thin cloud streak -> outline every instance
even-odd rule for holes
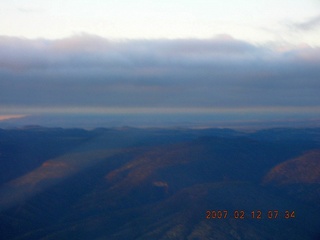
[[[320,27],[320,15],[316,15],[318,16],[313,17],[308,20],[304,22],[294,24],[295,27],[300,30],[312,30],[318,27]]]
[[[27,116],[28,115],[23,115],[19,114],[21,115],[0,115],[0,121],[6,121],[4,120],[14,119],[23,118]]]
[[[122,107],[118,108],[106,107],[53,107],[49,108],[29,107],[17,107],[13,108],[5,107],[1,107],[3,111],[10,113],[22,112],[26,115],[0,115],[0,120],[4,120],[12,118],[20,118],[25,117],[32,114],[96,114],[100,115],[111,114],[175,114],[226,114],[230,113],[234,114],[245,113],[307,113],[320,114],[320,107],[253,107],[231,108],[189,108],[185,107],[179,108],[164,108],[132,107],[128,108]]]

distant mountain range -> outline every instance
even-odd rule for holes
[[[320,128],[280,128],[247,132],[242,132],[229,129],[201,129],[173,128],[169,129],[153,128],[142,129],[129,127],[108,129],[102,128],[92,130],[76,129],[32,127],[13,129],[0,129],[0,239],[17,239],[21,240],[38,239],[48,240],[55,239],[178,239],[304,239],[316,240],[320,238]]]

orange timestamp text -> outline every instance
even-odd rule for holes
[[[276,210],[266,210],[268,211],[256,210],[249,211],[245,210],[235,210],[231,211],[225,210],[207,210],[205,214],[205,218],[208,219],[226,219],[230,218],[237,219],[268,219],[276,219],[281,218],[288,219],[292,219],[296,217],[296,214],[294,210],[286,210],[282,211]]]

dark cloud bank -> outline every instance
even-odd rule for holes
[[[28,39],[0,36],[0,100],[1,114],[23,113],[32,113],[32,109],[45,111],[69,109],[76,109],[81,112],[87,109],[109,108],[114,109],[151,109],[183,109],[193,111],[198,109],[213,110],[258,109],[261,113],[265,110],[270,114],[274,111],[312,112],[319,115],[320,99],[319,95],[320,85],[320,49],[307,46],[282,49],[273,45],[258,46],[223,35],[211,39],[143,40],[134,40],[112,41],[96,36],[84,34],[60,40]]]

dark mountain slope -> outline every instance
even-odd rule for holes
[[[312,150],[296,158],[288,160],[276,166],[268,172],[264,179],[264,184],[271,186],[275,186],[283,192],[295,198],[311,203],[315,204],[319,204],[320,200],[320,150]]]
[[[147,211],[138,222],[130,222],[123,227],[119,232],[113,235],[117,239],[121,239],[125,232],[141,230],[136,233],[137,239],[289,239],[312,239],[317,233],[317,224],[311,222],[310,218],[314,219],[317,213],[309,214],[309,221],[304,223],[302,219],[284,219],[282,213],[287,209],[295,209],[298,205],[289,201],[276,196],[264,189],[247,183],[235,182],[218,182],[216,183],[196,185],[189,188],[184,189],[166,200],[156,205],[151,211]],[[226,210],[228,214],[224,220],[224,214],[221,219],[206,219],[208,210]],[[268,219],[267,212],[271,209],[277,209],[281,214],[275,219]],[[262,219],[252,219],[252,211],[258,209],[263,212]],[[244,211],[244,219],[236,218],[234,213]],[[136,225],[144,226],[139,229],[132,227]],[[146,226],[142,223],[150,223]],[[305,208],[306,211],[311,209]]]
[[[95,214],[88,215],[79,219],[54,227],[60,231],[54,231],[42,239],[66,239],[70,238],[85,239],[223,239],[315,239],[318,233],[319,220],[317,216],[320,212],[309,207],[272,194],[266,189],[251,184],[238,182],[218,182],[215,183],[196,185],[182,190],[162,201],[152,204],[141,206],[137,208],[129,208],[125,210],[102,210]],[[226,218],[207,219],[207,210],[227,210]],[[297,218],[286,219],[284,212],[289,209],[297,214]],[[252,217],[252,211],[262,211],[262,219],[256,219]],[[268,213],[271,209],[279,211],[279,215],[268,219]],[[244,219],[236,218],[236,212],[244,211]]]
[[[297,158],[289,160],[278,165],[271,170],[266,176],[264,181],[268,183],[274,183],[280,185],[285,185],[297,183],[316,183],[320,184],[320,150],[313,150],[302,155]]]
[[[227,139],[214,137],[205,137],[188,143],[178,144],[156,148],[149,151],[120,168],[108,174],[106,178],[112,185],[112,189],[129,188],[138,186],[143,182],[153,182],[160,181],[169,183],[168,188],[172,190],[181,188],[195,184],[205,182],[227,180],[239,180],[259,182],[268,170],[277,164],[304,151],[307,146],[300,146],[300,148],[290,149],[286,142],[273,144],[244,138]]]
[[[261,187],[261,181],[271,169],[291,159],[297,159],[305,153],[317,148],[317,136],[303,134],[303,141],[299,142],[299,136],[294,140],[265,138],[232,131],[197,130],[179,129],[174,130],[121,128],[123,129],[100,129],[84,132],[86,137],[69,149],[52,158],[42,160],[38,166],[2,186],[0,204],[3,208],[0,213],[0,227],[1,239],[18,239],[22,240],[39,239],[311,239],[316,239],[320,223],[318,204],[305,203],[293,199],[289,191],[279,191],[278,185],[273,183]],[[206,210],[228,210],[228,219],[206,219]],[[5,199],[9,203],[12,196],[16,196],[18,200],[9,208],[4,206]],[[269,219],[267,213],[271,210],[277,210],[280,217]],[[245,219],[235,218],[235,211],[245,211]],[[263,219],[252,218],[252,210],[256,218],[258,209],[263,213]],[[287,210],[296,213],[287,219],[284,217]],[[301,176],[308,175],[310,168],[306,167]],[[308,187],[305,182],[301,182],[301,188]],[[263,135],[269,135],[267,130]]]
[[[80,129],[43,128],[39,127],[34,127],[32,128],[20,129],[4,130],[0,129],[0,185],[6,182],[21,176],[38,167],[45,161],[60,155],[66,153],[90,140],[93,136],[90,132]]]

